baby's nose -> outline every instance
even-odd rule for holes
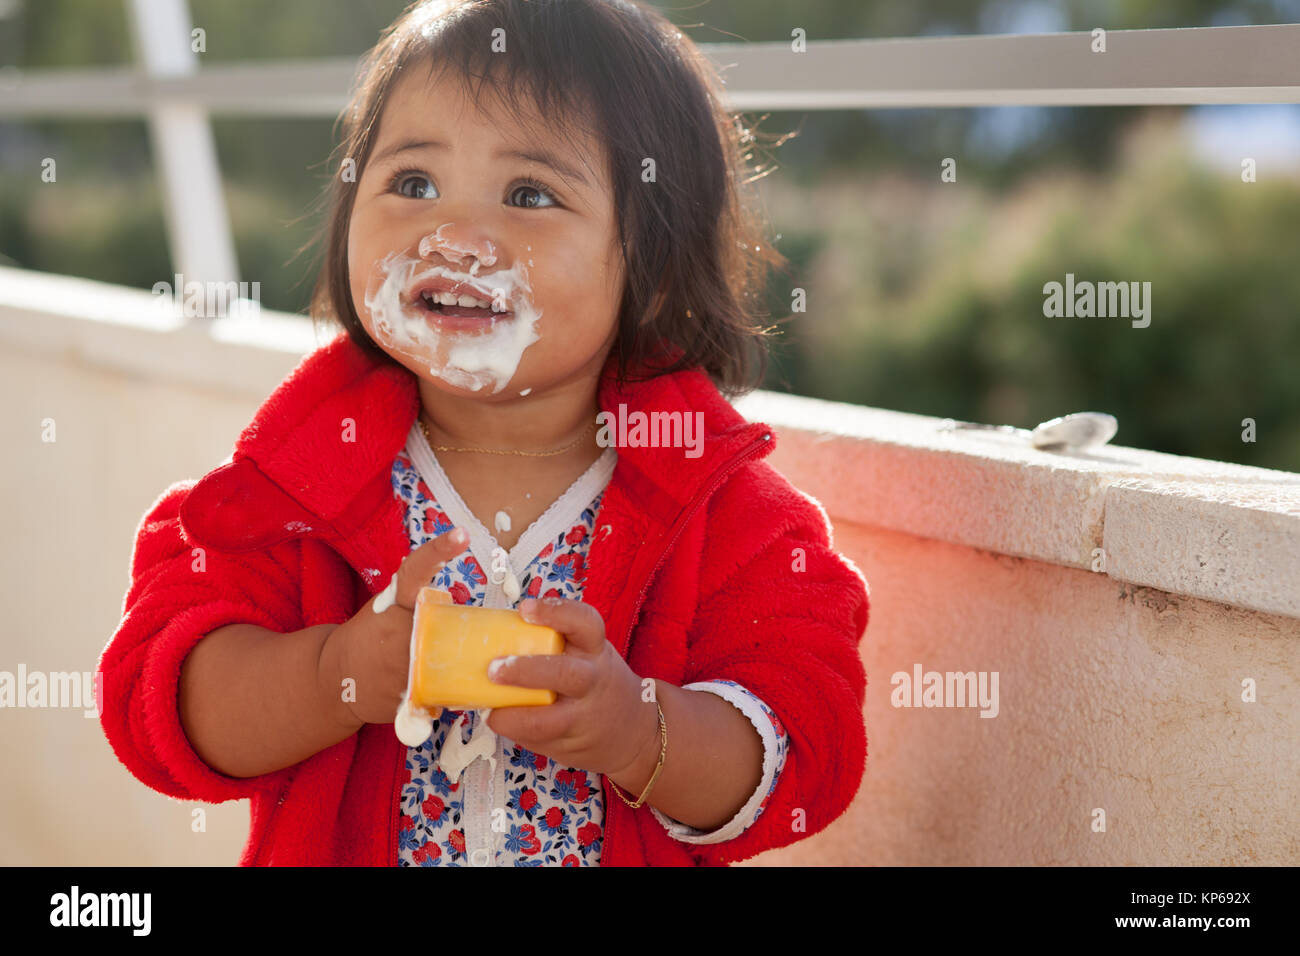
[[[492,241],[483,237],[458,234],[453,223],[445,223],[433,233],[421,239],[418,249],[420,258],[428,258],[436,252],[450,261],[460,264],[471,257],[484,267],[492,267],[497,262],[496,247]]]

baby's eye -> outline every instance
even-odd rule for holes
[[[543,184],[534,180],[522,180],[519,185],[510,193],[512,197],[522,192],[527,193],[535,193],[547,199],[551,205],[558,205],[555,195]],[[548,208],[545,206],[539,206],[537,202],[525,200],[524,208]]]
[[[408,198],[419,199],[435,198],[428,193],[434,188],[429,179],[421,174],[403,172],[396,175],[393,180],[391,188],[395,189],[399,194]]]
[[[417,199],[433,199],[438,197],[436,188],[427,176],[414,170],[403,170],[394,175],[390,182],[389,189],[406,198]],[[550,206],[541,204],[537,198],[525,198],[521,204],[521,208],[547,208],[558,205],[558,201],[554,193],[542,183],[531,179],[522,179],[508,195],[508,199],[514,198],[521,193],[525,195],[534,194],[545,199]]]

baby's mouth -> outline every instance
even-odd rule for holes
[[[408,303],[411,307],[432,315],[465,319],[478,319],[486,322],[512,318],[514,313],[507,308],[498,308],[505,302],[499,301],[499,296],[490,295],[477,288],[440,277],[436,277],[418,284],[408,296]]]
[[[474,318],[486,321],[506,319],[511,317],[512,313],[508,312],[498,312],[489,307],[452,305],[433,301],[427,294],[421,296],[417,301],[417,306],[427,312],[433,314],[461,318]]]

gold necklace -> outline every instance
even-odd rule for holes
[[[514,450],[503,450],[446,446],[433,444],[429,430],[422,414],[417,419],[429,445],[436,451],[463,451],[535,457],[547,457],[557,455],[569,450],[579,444],[585,438],[588,433],[597,427],[597,422],[593,421],[578,438],[561,448],[543,452],[530,452]]]

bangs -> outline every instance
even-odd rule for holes
[[[570,33],[573,49],[553,49],[551,44],[565,40],[564,31],[544,31],[546,44],[519,42],[517,49],[511,46],[512,38],[537,34],[537,24],[531,22],[546,5],[525,4],[520,8],[441,1],[425,4],[407,29],[395,34],[391,65],[383,67],[377,81],[374,98],[381,103],[403,77],[419,75],[429,85],[448,79],[459,83],[467,98],[484,117],[492,107],[504,112],[514,123],[513,129],[502,129],[502,134],[524,144],[550,138],[573,144],[589,140],[600,146],[609,132],[599,127],[596,91],[590,83],[596,72],[581,60],[591,45],[576,42]],[[375,126],[357,165],[363,167],[382,121],[382,110],[368,117]],[[610,181],[610,157],[606,155],[599,170],[590,166],[594,157],[583,156],[583,161],[598,179]],[[488,8],[502,16],[486,17]]]

